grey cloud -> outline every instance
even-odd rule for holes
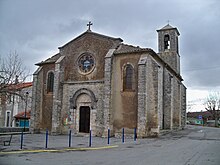
[[[73,0],[58,1],[50,0],[40,0],[36,1],[22,0],[17,1],[9,0],[4,0],[0,2],[0,54],[5,55],[12,50],[17,50],[32,71],[35,69],[34,64],[51,56],[58,51],[58,47],[64,44],[86,30],[86,23],[91,20],[93,23],[92,30],[99,33],[116,37],[121,37],[125,43],[153,48],[157,53],[157,34],[156,30],[165,26],[168,20],[170,20],[170,24],[178,28],[181,34],[180,39],[180,51],[183,77],[185,81],[186,86],[191,87],[209,87],[220,86],[220,81],[216,78],[220,71],[220,69],[203,69],[212,66],[219,66],[220,61],[218,48],[220,41],[220,30],[220,0],[196,0],[192,1],[180,0],[179,1],[173,0],[147,0],[149,1],[141,0],[132,1],[120,0],[122,1],[114,0],[109,1],[97,0],[79,0],[81,1]]]

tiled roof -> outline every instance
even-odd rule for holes
[[[87,34],[91,34],[104,38],[116,41],[116,40],[122,42],[124,41],[120,38],[116,38],[104,35],[90,31],[87,31],[83,33],[77,37],[63,45],[64,46],[59,47],[59,49],[61,49],[67,45],[71,43],[81,37]],[[45,64],[49,64],[54,63],[58,60],[61,55],[62,54],[58,53],[56,54],[50,58],[49,58],[44,61],[40,62],[34,65],[42,66],[41,65]]]
[[[34,84],[31,82],[27,82],[23,83],[20,83],[16,85],[18,89],[25,88],[32,86]]]
[[[9,89],[16,89],[16,90],[25,88],[30,87],[34,84],[31,82],[23,82],[25,83],[21,83],[9,85]]]
[[[19,119],[24,119],[25,117],[25,111],[21,111],[23,112],[20,112],[16,115],[13,117]],[[28,110],[26,113],[26,119],[30,119],[31,114],[31,110]]]
[[[162,28],[158,30],[157,31],[157,32],[162,31],[173,29],[176,30],[177,34],[180,35],[180,34],[177,28],[173,27],[169,24],[168,24]]]
[[[114,54],[130,53],[135,52],[150,51],[152,51],[152,49],[148,48],[141,48],[138,46],[134,47],[136,46],[124,44],[122,42],[122,45],[121,43],[115,51]]]
[[[197,117],[200,116],[200,115],[205,118],[212,118],[213,117],[212,113],[208,111],[203,111],[205,112],[189,112],[187,113],[187,117],[195,118],[199,118]]]
[[[148,53],[152,55],[154,57],[161,61],[167,68],[168,69],[170,69],[168,70],[180,79],[181,82],[183,80],[181,76],[177,73],[166,63],[160,58],[156,52],[150,48],[141,48],[138,46],[134,47],[136,46],[128,45],[121,43],[114,52],[115,55],[119,54],[134,53]]]
[[[46,60],[36,64],[34,64],[40,66],[44,64],[54,63],[58,60],[61,55],[62,54],[58,53],[53,56],[47,59]]]
[[[168,24],[161,29],[162,30],[171,29],[175,28]]]

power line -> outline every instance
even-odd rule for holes
[[[220,66],[215,66],[211,67],[201,68],[197,68],[186,70],[188,69],[184,70],[181,70],[185,72],[190,71],[194,71],[205,70],[209,70],[216,69],[220,68]]]

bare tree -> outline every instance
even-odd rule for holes
[[[23,64],[21,59],[20,59],[18,54],[15,51],[14,53],[10,53],[6,58],[1,58],[0,56],[0,94],[8,95],[9,94],[17,94],[16,91],[16,84],[24,82],[27,77],[29,76],[26,69]]]
[[[29,75],[26,69],[23,64],[21,59],[17,53],[15,52],[11,53],[7,56],[8,57],[2,58],[0,55],[0,101],[1,99],[0,106],[1,104],[0,111],[0,125],[3,126],[4,124],[4,116],[6,108],[6,104],[8,101],[12,102],[11,117],[12,120],[13,118],[14,110],[15,96],[19,96],[20,98],[24,100],[25,99],[25,95],[23,95],[19,92],[19,85],[25,82],[25,80]]]
[[[209,94],[205,102],[205,109],[210,112],[213,116],[213,117],[215,120],[215,126],[218,127],[218,119],[220,115],[220,93],[218,92],[213,92]]]

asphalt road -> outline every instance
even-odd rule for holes
[[[140,139],[135,143],[132,139],[127,139],[123,145],[119,139],[111,139],[111,145],[118,145],[118,147],[109,149],[101,149],[74,151],[67,151],[60,148],[60,152],[50,152],[28,153],[16,153],[0,154],[0,165],[34,165],[36,164],[43,165],[99,165],[103,164],[108,165],[116,165],[120,164],[131,165],[220,165],[220,128],[212,128],[196,126],[187,126],[186,130],[171,133],[155,139]],[[94,141],[94,145],[103,144],[107,140],[102,138],[103,139],[96,138]],[[37,143],[32,137],[33,142],[29,141],[29,145]],[[2,151],[9,151],[9,148]],[[56,143],[60,143],[58,139]]]

